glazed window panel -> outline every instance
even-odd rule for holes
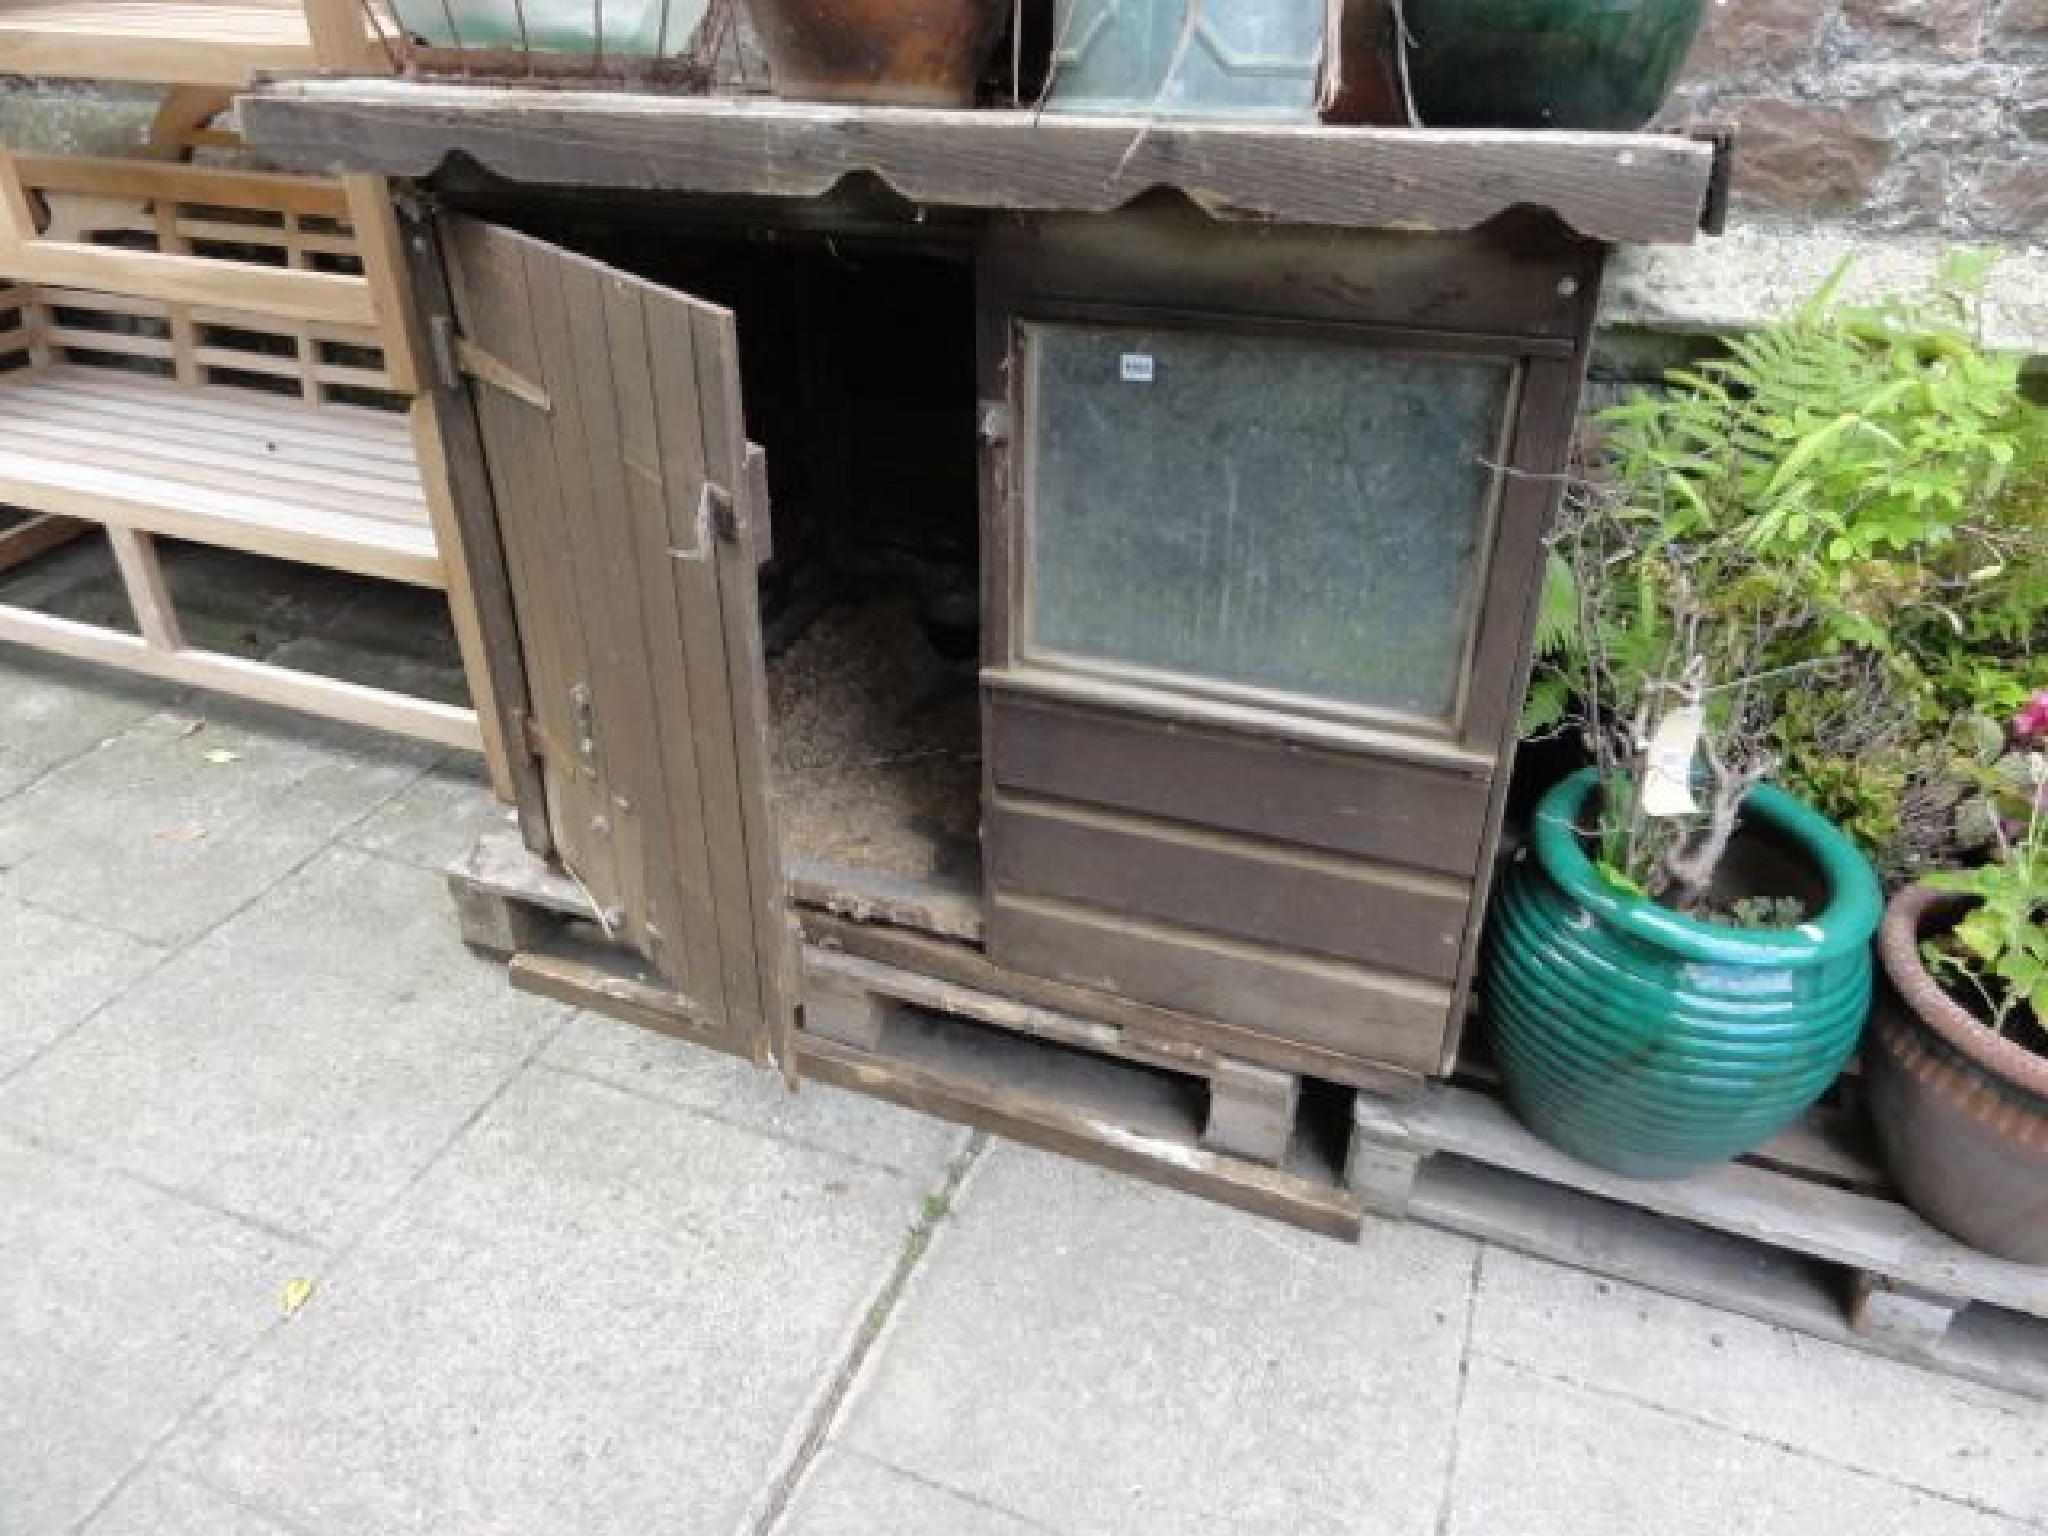
[[[1483,569],[1514,365],[1503,359],[1398,351],[1299,337],[1077,324],[1033,324],[1025,331],[1031,427],[1024,649],[1028,654],[1303,696],[1355,708],[1448,721],[1455,715]]]

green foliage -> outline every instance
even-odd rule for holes
[[[2048,755],[2030,741],[2022,740],[2019,749],[1998,758],[1991,769],[1993,803],[1999,812],[1997,857],[1975,868],[1929,874],[1926,882],[1941,890],[1971,897],[1973,903],[1948,934],[1923,944],[1923,956],[1933,974],[1972,989],[1993,1028],[2003,1032],[2014,1019],[2028,1013],[2037,1024],[2048,1025]],[[2048,690],[2042,690],[2034,707],[2048,716]],[[2016,832],[2006,832],[2005,812],[2015,812]]]
[[[1972,776],[1979,758],[1959,718],[2006,718],[2025,698],[2048,642],[2048,416],[2021,397],[2017,359],[1988,354],[1977,341],[1979,295],[1990,257],[1948,260],[1926,294],[1858,308],[1839,302],[1840,271],[1793,317],[1728,342],[1723,355],[1667,373],[1662,389],[1641,391],[1599,416],[1603,451],[1559,536],[1546,595],[1525,728],[1550,731],[1573,719],[1589,730],[1606,771],[1633,771],[1653,725],[1680,701],[1706,708],[1706,763],[1723,803],[1767,771],[1836,820],[1891,874],[1956,860],[1985,826]],[[1698,881],[1703,826],[1641,826],[1611,850],[1619,870],[1655,893]],[[1579,621],[1566,632],[1558,615],[1569,601]]]

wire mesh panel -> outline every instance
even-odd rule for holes
[[[766,87],[766,77],[751,43],[742,0],[359,0],[386,44],[395,71],[420,78],[596,85],[685,93]]]

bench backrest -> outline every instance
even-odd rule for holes
[[[11,251],[0,246],[0,277],[23,277],[0,298],[0,367],[61,362],[148,372],[193,386],[246,388],[300,396],[306,403],[399,404],[398,387],[388,369],[345,191],[339,184],[308,178],[131,160],[20,156],[12,161],[16,189],[36,220],[37,234]],[[281,282],[316,312],[280,315],[266,303]],[[62,266],[10,258],[52,250],[73,253]],[[76,287],[54,277],[80,267],[95,281]]]

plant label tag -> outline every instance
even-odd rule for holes
[[[1660,720],[1652,735],[1645,754],[1645,778],[1640,805],[1646,815],[1665,818],[1698,813],[1699,806],[1691,791],[1691,770],[1703,729],[1704,711],[1699,705],[1687,705],[1676,708]]]
[[[1123,382],[1149,384],[1155,380],[1155,357],[1146,353],[1123,353],[1120,359],[1120,375]]]

